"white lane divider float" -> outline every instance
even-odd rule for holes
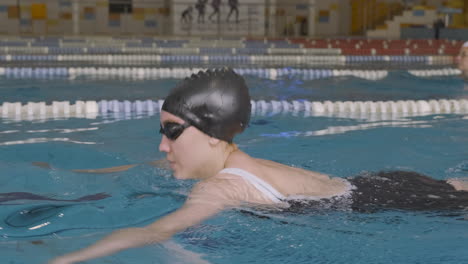
[[[251,101],[252,114],[262,116],[280,114],[291,114],[295,115],[301,113],[305,116],[333,116],[353,118],[364,118],[374,116],[379,116],[384,119],[395,117],[436,114],[468,114],[468,99],[441,99],[441,100],[371,101],[333,101],[315,102],[305,100],[283,101],[267,101],[263,100]],[[104,100],[100,101],[77,101],[73,103],[66,101],[59,102],[55,101],[50,104],[43,102],[29,102],[25,104],[18,102],[4,102],[0,107],[0,118],[18,121],[22,121],[55,118],[94,118],[111,114],[118,115],[123,114],[127,116],[138,115],[152,115],[160,112],[164,100],[141,100],[133,101]]]
[[[55,101],[48,105],[44,102],[30,102],[23,104],[16,102],[13,103],[5,102],[0,106],[0,117],[21,121],[22,120],[31,120],[53,118],[68,118],[72,117],[83,118],[89,118],[93,119],[96,118],[99,112],[99,108],[96,101],[76,101],[74,105],[67,101],[59,102]]]
[[[422,70],[409,70],[408,72],[413,75],[418,77],[422,77],[441,76],[445,76],[460,75],[461,73],[462,72],[458,69],[451,68],[447,68],[446,69],[442,69]]]
[[[13,79],[24,78],[66,78],[73,79],[79,77],[115,78],[140,79],[150,79],[173,78],[179,79],[184,78],[205,69],[203,68],[161,68],[139,67],[79,67],[41,68],[19,67],[8,67],[4,68],[0,67],[0,77],[13,78]],[[254,76],[262,78],[273,79],[293,77],[297,77],[304,80],[308,80],[344,76],[353,76],[359,78],[370,80],[379,80],[387,77],[389,70],[383,70],[330,69],[280,68],[237,68],[233,69],[240,75],[249,76]],[[460,70],[456,69],[446,68],[446,69],[412,70],[407,71],[412,75],[420,77],[443,76],[451,76],[461,74]]]

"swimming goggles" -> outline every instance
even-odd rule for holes
[[[159,133],[164,135],[169,139],[173,141],[177,139],[183,132],[186,128],[190,126],[191,125],[187,123],[181,124],[173,122],[167,122],[166,124],[165,122],[164,128],[160,123],[160,128]]]

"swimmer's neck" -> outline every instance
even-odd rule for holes
[[[201,179],[207,179],[212,177],[216,175],[227,166],[228,163],[231,156],[232,155],[236,152],[240,151],[237,146],[236,144],[230,143],[232,144],[226,143],[227,144],[223,146],[219,146],[219,151],[216,151],[214,156],[212,158],[211,163],[210,161],[211,166],[208,166],[204,169],[206,170],[200,178]]]

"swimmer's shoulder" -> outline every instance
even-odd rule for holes
[[[252,157],[245,153],[239,150],[237,150],[231,155],[226,163],[226,168],[239,168],[245,170],[258,176],[265,179],[280,178],[286,178],[283,176],[287,175],[289,180],[296,177],[314,178],[318,180],[330,180],[331,177],[329,175],[314,171],[306,170],[301,168],[289,166],[281,163],[269,160],[257,158]]]
[[[234,178],[221,177],[220,174],[211,177],[203,180],[195,184],[190,193],[187,201],[191,203],[210,203],[215,202],[225,207],[232,206],[238,206],[241,199],[239,196],[238,185],[234,182],[238,179]]]
[[[268,160],[258,159],[257,160],[258,163],[261,164],[267,168],[278,172],[282,175],[287,175],[290,177],[294,176],[305,177],[310,177],[322,180],[328,180],[331,178],[329,175],[314,171],[308,170],[302,168],[290,166],[280,163]]]
[[[236,200],[241,201],[245,200],[246,183],[244,179],[238,175],[224,172],[222,170],[215,175],[206,179],[204,179],[196,184],[192,190],[192,193],[199,195],[207,195],[216,199],[228,201]],[[248,155],[241,151],[238,150],[231,154],[225,164],[225,168],[237,168],[254,174],[259,169],[255,169],[256,164],[254,159],[253,159]]]

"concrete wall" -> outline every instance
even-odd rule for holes
[[[435,34],[433,29],[425,28],[401,28],[401,39],[429,39],[434,38],[434,34]],[[457,40],[468,41],[468,29],[461,29],[445,28],[440,30],[440,39],[446,39]]]
[[[19,34],[42,35],[72,35],[76,33],[83,35],[116,35],[125,34],[132,35],[159,34],[170,33],[164,25],[169,23],[169,10],[164,0],[153,1],[145,0],[133,0],[133,9],[132,13],[122,14],[109,14],[109,0],[3,0],[0,4],[0,34]]]
[[[16,0],[4,0],[0,6],[0,25],[2,25],[0,28],[0,34],[14,34],[18,32],[19,32],[19,8],[16,4]]]
[[[0,0],[0,34],[17,35],[117,35],[194,35],[236,36],[243,35],[276,37],[291,36],[328,37],[351,35],[351,25],[356,17],[361,17],[360,13],[354,13],[351,4],[360,0],[239,0],[239,23],[226,22],[226,18],[229,11],[228,0],[222,0],[220,19],[219,23],[209,23],[208,18],[212,11],[211,0],[207,0],[206,17],[207,23],[195,23],[197,18],[197,10],[192,10],[192,23],[181,24],[181,13],[190,5],[194,5],[197,0],[133,0],[132,12],[127,14],[109,14],[109,0]],[[444,2],[454,5],[464,5],[464,15],[468,22],[468,0],[448,0]],[[401,0],[361,0],[358,5],[363,6],[371,2],[378,3],[399,3]],[[427,4],[439,8],[443,2],[439,0],[425,0]],[[413,0],[414,3],[422,3],[424,0]]]
[[[413,28],[407,27],[409,28],[401,28],[401,39],[429,39],[434,38],[435,34],[433,29],[427,28]]]
[[[317,1],[317,6],[316,19],[317,23],[316,25],[317,29],[316,32],[318,36],[345,36],[349,34],[349,29],[350,11],[350,5],[349,1],[335,0],[331,0],[327,1]]]
[[[448,39],[459,40],[468,41],[468,29],[462,29],[444,28],[446,29],[442,29],[440,33],[440,38],[444,39]]]
[[[169,22],[170,12],[164,1],[154,1],[150,2],[146,0],[133,0],[132,13],[109,13],[109,2],[104,0],[88,2],[78,0],[80,21],[80,34],[94,34],[135,35],[153,35],[169,33],[170,31],[164,25]]]
[[[337,0],[329,0],[325,1],[321,0],[314,1],[308,0],[277,0],[276,5],[277,12],[276,21],[276,31],[283,36],[300,36],[303,31],[300,30],[301,20],[305,18],[307,21],[309,36],[341,36],[349,34],[349,30],[350,8],[349,1]]]

